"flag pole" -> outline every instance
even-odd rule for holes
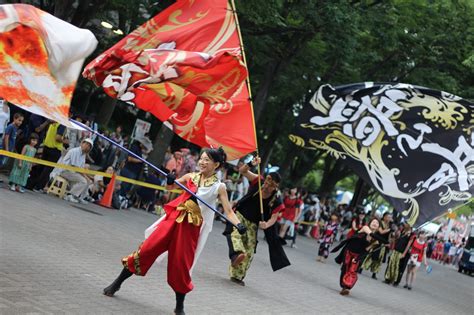
[[[240,26],[238,18],[234,0],[230,0],[230,2],[235,21],[237,30],[242,57],[243,62],[246,67],[248,72],[248,66],[246,60],[245,52],[242,35],[240,30]],[[257,156],[259,156],[258,147],[257,136],[257,132],[253,104],[250,84],[249,73],[245,81],[246,81],[247,88],[249,96],[249,101],[251,106],[252,120],[254,131],[256,150]],[[261,175],[260,162],[257,166],[258,185],[260,208],[261,218],[264,222],[263,203],[261,187],[262,186],[261,181]]]
[[[72,119],[69,119],[69,121],[78,126],[86,130],[95,134],[100,138],[105,140],[109,142],[145,164],[146,164],[159,173],[163,176],[168,176],[165,172],[153,164],[139,156],[133,152],[107,137],[94,130],[88,126]],[[206,206],[213,211],[227,222],[231,224],[237,228],[237,225],[233,223],[223,214],[215,209],[205,201],[198,196],[187,187],[176,180],[173,182],[182,189],[190,194]]]

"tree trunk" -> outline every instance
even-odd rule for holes
[[[359,178],[356,184],[354,192],[354,195],[350,203],[350,207],[354,208],[355,209],[358,205],[362,205],[363,200],[368,196],[369,189],[369,185],[367,185],[363,179],[359,177]]]
[[[167,127],[163,123],[160,130],[154,140],[153,145],[154,149],[150,154],[148,158],[149,161],[156,166],[159,167],[163,164],[165,154],[174,136],[174,132]]]
[[[319,193],[321,197],[326,197],[330,195],[334,189],[338,181],[349,175],[351,171],[348,167],[344,166],[342,161],[339,158],[333,165],[332,161],[334,158],[328,154],[325,160],[325,168],[318,193]]]
[[[261,146],[260,144],[259,154],[261,155],[262,163],[262,168],[266,167],[266,166],[269,162],[275,143],[279,135],[278,128],[277,129],[278,124],[274,124],[271,129],[270,134],[266,140],[262,141],[260,141]]]
[[[98,123],[104,126],[108,125],[109,122],[116,107],[117,100],[115,98],[107,97],[101,107],[99,113],[97,117],[97,123]]]
[[[296,154],[290,154],[295,157],[292,159],[290,164],[289,173],[288,177],[291,182],[295,184],[301,184],[306,174],[312,170],[316,161],[317,161],[324,152],[323,151],[305,150],[294,146],[294,150],[298,150]]]
[[[270,62],[267,66],[263,80],[262,86],[260,86],[255,98],[254,105],[254,109],[255,121],[259,121],[260,116],[266,105],[269,95],[270,89],[281,71],[285,68],[300,51],[304,46],[314,35],[310,33],[296,34],[292,36],[287,45],[288,49],[282,54],[276,57],[273,62]]]
[[[91,88],[87,94],[87,95],[82,103],[81,101],[81,105],[79,111],[80,112],[86,114],[88,109],[89,104],[92,97],[98,90],[97,88]]]
[[[77,9],[78,10],[75,11],[70,23],[79,27],[83,27],[86,23],[86,21],[90,20],[92,18],[93,14],[90,10],[90,0],[80,0]]]
[[[255,121],[258,122],[261,114],[266,104],[269,94],[270,89],[273,83],[274,78],[276,78],[278,73],[280,62],[275,61],[271,64],[267,65],[263,79],[263,83],[259,88],[255,97],[254,104],[254,108],[253,106],[254,111]]]

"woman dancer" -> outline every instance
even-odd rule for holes
[[[354,236],[342,242],[330,252],[336,252],[343,248],[340,254],[335,259],[337,263],[342,264],[341,268],[340,285],[342,289],[340,292],[341,295],[348,295],[357,281],[358,277],[357,271],[361,262],[367,254],[380,244],[386,241],[376,233],[380,226],[380,221],[376,218],[374,218],[369,221],[368,225],[364,225]]]
[[[370,255],[368,255],[362,264],[362,268],[366,270],[370,270],[372,273],[372,278],[377,279],[376,275],[379,271],[385,254],[386,248],[385,246],[380,246],[377,250],[373,251]],[[390,230],[391,232],[390,226],[392,219],[392,215],[387,212],[383,214],[382,221],[377,233],[383,238],[384,238],[387,244],[389,241]]]
[[[145,276],[151,266],[160,255],[168,251],[168,269],[167,273],[168,283],[175,292],[176,298],[175,314],[184,314],[184,303],[185,295],[193,289],[193,285],[190,272],[206,240],[212,226],[214,213],[188,193],[184,193],[164,206],[166,214],[156,225],[155,229],[136,251],[122,259],[124,268],[119,276],[111,285],[104,289],[104,295],[113,296],[115,292],[119,290],[122,283],[133,274]],[[226,155],[222,148],[204,150],[198,163],[200,172],[187,174],[177,180],[180,183],[184,184],[201,198],[214,207],[219,197],[226,214],[232,223],[236,224],[240,233],[245,233],[246,229],[240,222],[232,210],[227,195],[226,186],[217,179],[216,170],[223,165],[226,159]],[[167,185],[173,185],[175,178],[172,173],[167,176]]]
[[[410,254],[410,259],[407,268],[406,283],[404,287],[411,291],[414,280],[416,276],[416,273],[422,262],[427,266],[426,253],[427,245],[426,241],[426,236],[424,232],[420,232],[417,239],[413,242]]]
[[[351,228],[347,234],[347,237],[348,239],[355,235],[364,225],[365,221],[365,213],[361,210],[359,210],[357,217],[353,219],[351,224]]]
[[[282,214],[282,217],[280,222],[281,226],[280,229],[279,236],[283,241],[289,228],[292,232],[292,237],[295,232],[295,223],[299,216],[301,212],[302,199],[301,201],[298,191],[298,188],[295,187],[290,189],[290,192],[288,196],[284,198],[284,204],[285,208]],[[283,244],[287,242],[282,241]]]
[[[326,223],[324,229],[323,235],[321,239],[321,243],[318,252],[318,256],[316,260],[320,262],[325,262],[329,254],[329,248],[333,243],[336,237],[338,229],[339,223],[339,218],[334,212],[331,216],[331,221]]]

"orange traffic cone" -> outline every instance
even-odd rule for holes
[[[113,174],[105,192],[98,204],[101,206],[109,208],[111,208],[112,201],[113,195],[115,188],[115,173],[113,173]]]

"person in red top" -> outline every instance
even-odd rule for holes
[[[365,221],[365,213],[363,210],[359,210],[358,215],[357,217],[353,219],[351,224],[351,228],[347,234],[346,238],[348,239],[355,235],[364,225]]]
[[[427,266],[426,257],[426,248],[427,250],[426,236],[424,232],[420,232],[417,239],[414,240],[412,246],[410,254],[410,259],[408,263],[408,266],[406,278],[406,283],[404,287],[411,291],[414,280],[416,276],[416,273],[422,262]]]
[[[284,204],[285,208],[282,214],[280,224],[281,224],[279,236],[283,240],[289,227],[294,232],[295,223],[300,214],[301,210],[302,201],[299,197],[297,188],[292,188],[289,195],[284,198]]]

